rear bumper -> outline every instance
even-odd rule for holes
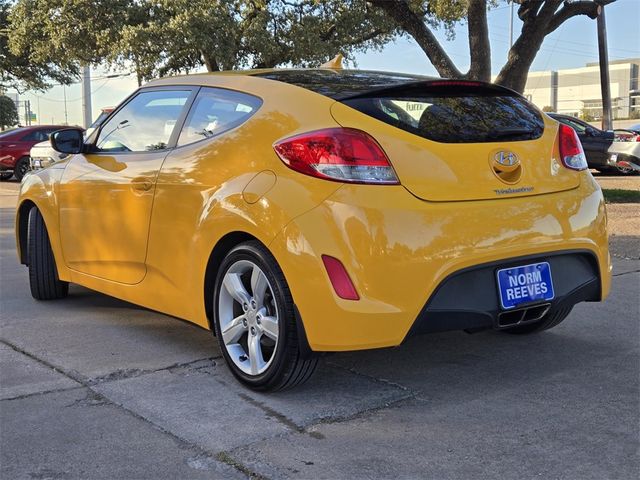
[[[454,273],[442,281],[420,313],[407,336],[427,333],[456,330],[495,328],[500,329],[539,319],[543,315],[585,301],[599,301],[601,297],[601,277],[597,259],[590,251],[568,251],[546,255],[528,256],[493,262]],[[498,291],[495,282],[496,270],[539,262],[548,262],[553,273],[554,299],[548,302],[538,302],[506,312],[500,308]]]
[[[620,155],[633,157],[640,158],[640,142],[613,142],[613,144],[609,147],[608,152],[610,154],[616,154]]]
[[[479,279],[464,272],[479,272],[491,265],[511,265],[526,257],[548,259],[555,263],[564,258],[584,258],[592,269],[574,267],[575,283],[558,279],[560,290],[554,303],[604,299],[609,293],[611,270],[607,239],[605,207],[600,189],[588,172],[582,172],[580,187],[568,191],[535,196],[464,202],[427,202],[417,199],[401,186],[345,185],[319,206],[290,222],[269,246],[282,268],[303,321],[310,348],[315,351],[338,351],[397,346],[411,333],[492,326],[497,315],[497,289],[494,273]],[[360,296],[359,302],[336,297],[321,260],[323,253],[342,260]],[[564,266],[552,267],[554,285]],[[441,299],[435,292],[448,290],[452,292]],[[473,294],[476,282],[487,284]],[[456,297],[460,300],[457,305],[442,303],[443,299],[456,303]]]

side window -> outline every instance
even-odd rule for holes
[[[223,89],[203,87],[200,91],[193,104],[180,135],[178,142],[179,146],[185,145],[218,135],[243,123],[251,117],[263,103],[260,99],[251,95]]]
[[[141,152],[166,149],[176,123],[191,92],[189,90],[177,91],[161,90],[142,92],[137,95],[103,125],[96,143],[96,149],[100,152]]]
[[[20,140],[25,141],[37,141],[39,142],[47,140],[48,138],[49,131],[41,130],[34,130],[26,135]]]

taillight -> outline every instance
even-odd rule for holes
[[[583,170],[588,168],[585,154],[578,136],[574,129],[564,124],[559,124],[559,145],[561,158],[563,165],[567,168],[575,170]]]
[[[305,133],[279,141],[274,146],[275,151],[283,162],[292,169],[304,174],[320,178],[343,182],[371,184],[399,184],[398,179],[386,155],[378,143],[368,134],[359,130],[347,128],[329,128]]]

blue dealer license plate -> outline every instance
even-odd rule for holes
[[[554,291],[552,281],[550,265],[548,261],[524,266],[514,267],[503,269],[497,271],[497,277],[501,304],[503,309],[509,309],[514,308],[520,305],[540,301],[546,301],[554,299]]]

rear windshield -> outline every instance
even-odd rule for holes
[[[409,74],[353,70],[303,69],[299,70],[277,70],[258,73],[253,75],[299,86],[341,102],[363,113],[401,129],[434,141],[446,143],[469,143],[526,140],[539,138],[545,128],[541,114],[522,97],[511,91],[492,84],[461,85],[456,82]]]
[[[446,143],[467,143],[530,140],[541,137],[544,125],[541,115],[521,97],[507,93],[483,90],[478,93],[468,90],[460,92],[438,92],[407,96],[401,94],[395,95],[375,95],[343,100],[346,105],[388,124],[430,140]]]

